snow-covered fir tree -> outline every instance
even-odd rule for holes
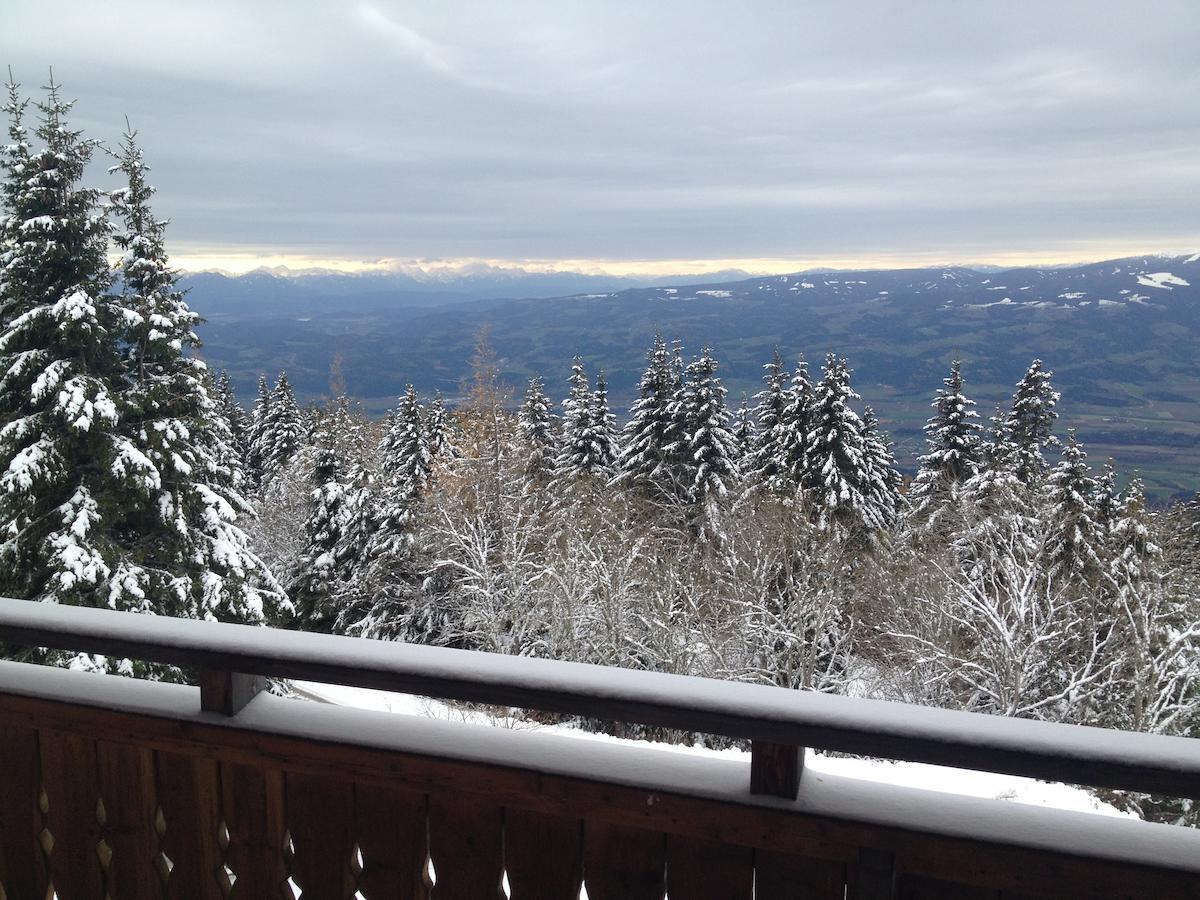
[[[764,366],[766,387],[755,396],[757,426],[752,448],[744,465],[746,477],[754,484],[776,493],[794,493],[796,484],[788,467],[787,456],[788,439],[785,411],[791,399],[788,389],[788,374],[777,346],[771,361]]]
[[[0,590],[4,595],[79,605],[107,605],[114,575],[123,563],[109,530],[114,520],[148,502],[159,485],[158,472],[141,451],[117,431],[119,395],[124,386],[124,366],[117,337],[131,313],[108,293],[111,281],[106,256],[109,227],[99,208],[100,192],[80,184],[97,145],[66,123],[71,106],[52,82],[39,105],[38,148],[29,145],[23,119],[27,104],[9,83],[10,144],[5,147],[5,223],[0,258],[0,371],[0,566]]]
[[[1042,361],[1035,358],[1017,386],[1005,425],[1006,439],[1015,447],[1015,470],[1018,478],[1025,484],[1036,484],[1045,474],[1047,466],[1043,453],[1044,448],[1057,445],[1052,431],[1058,414],[1055,408],[1061,395],[1054,390],[1050,381],[1052,373],[1044,369]]]
[[[793,373],[790,384],[786,392],[781,422],[781,446],[784,471],[795,487],[803,485],[808,475],[810,463],[811,438],[813,431],[816,394],[805,359],[801,356]]]
[[[647,366],[639,381],[637,398],[630,407],[630,416],[623,433],[623,449],[620,456],[615,484],[631,487],[654,499],[664,499],[674,495],[675,489],[670,453],[667,448],[675,441],[671,404],[679,383],[672,362],[672,355],[661,333],[656,333],[653,345],[647,354]]]
[[[1110,457],[1101,472],[1094,480],[1095,485],[1091,503],[1095,511],[1095,519],[1100,533],[1106,541],[1119,517],[1121,504],[1121,499],[1117,487],[1117,475],[1114,461]]]
[[[755,416],[747,394],[743,392],[737,408],[733,415],[732,429],[734,434],[737,450],[736,461],[741,469],[754,446],[755,428]]]
[[[250,418],[238,400],[228,371],[221,370],[212,381],[213,387],[211,392],[218,412],[228,425],[238,467],[245,473],[249,451],[249,440],[251,429]]]
[[[432,459],[423,420],[423,412],[414,387],[409,384],[391,418],[389,429],[380,447],[383,469],[387,476],[413,495],[422,495],[427,488],[432,474]]]
[[[880,429],[878,420],[872,407],[866,406],[862,418],[862,434],[868,474],[867,483],[870,501],[874,508],[872,518],[882,527],[891,527],[895,522],[904,502],[900,489],[904,479],[895,467],[895,458],[889,435]]]
[[[545,485],[553,476],[558,449],[559,424],[553,412],[552,402],[545,392],[541,377],[534,377],[529,380],[518,416],[518,433],[525,453],[524,474],[531,486]]]
[[[304,524],[306,542],[298,569],[289,586],[289,594],[296,608],[296,621],[302,629],[331,632],[336,624],[338,611],[334,598],[340,572],[338,554],[342,547],[348,519],[347,488],[342,481],[341,464],[336,450],[334,434],[326,429],[317,434],[312,471],[312,511]]]
[[[128,184],[112,198],[121,226],[114,237],[122,255],[120,292],[110,292],[111,276],[105,259],[110,227],[98,208],[99,192],[79,184],[96,146],[66,124],[70,107],[53,83],[40,107],[39,152],[24,146],[6,149],[7,186],[0,307],[4,314],[0,339],[0,468],[0,526],[3,530],[4,592],[12,596],[181,616],[259,622],[286,602],[236,524],[237,514],[250,512],[234,488],[236,477],[225,464],[231,438],[208,393],[203,365],[185,354],[195,344],[194,317],[182,299],[162,245],[163,224],[153,218],[142,160],[132,134],[127,135],[118,166]],[[128,662],[80,657],[77,664],[140,671]],[[23,133],[23,105],[9,103],[15,132]]]
[[[964,484],[978,473],[982,459],[982,444],[978,415],[974,410],[975,402],[965,395],[960,360],[952,362],[950,375],[943,381],[944,388],[938,390],[932,405],[935,412],[924,427],[929,452],[919,458],[920,468],[912,487],[912,500],[914,515],[921,522],[932,522],[944,506],[959,502]]]
[[[981,556],[997,546],[1020,548],[1021,552],[1031,557],[1040,550],[1041,524],[1035,509],[1036,498],[1028,485],[1017,476],[1017,447],[1007,438],[1006,417],[999,409],[990,419],[990,427],[981,448],[984,462],[966,484],[963,494],[966,521],[952,538],[952,544],[962,560],[979,562]]]
[[[256,487],[262,484],[265,477],[269,452],[267,433],[268,422],[270,417],[271,391],[265,375],[260,374],[258,378],[256,399],[249,420],[246,438],[246,473],[252,485]]]
[[[845,360],[831,353],[826,358],[821,381],[816,386],[811,408],[806,457],[807,464],[803,485],[811,498],[817,524],[823,528],[837,527],[850,531],[879,528],[883,523],[874,498],[876,488],[862,432],[862,420],[849,404],[859,396],[850,388],[850,371]]]
[[[442,393],[437,391],[425,414],[425,428],[430,456],[436,462],[453,456],[455,450],[451,435],[449,418]]]
[[[123,303],[128,312],[124,334],[128,386],[119,398],[120,430],[154,467],[158,477],[147,483],[152,499],[147,510],[131,511],[123,522],[112,524],[122,537],[129,560],[115,571],[125,597],[110,593],[110,603],[149,604],[155,611],[188,617],[252,622],[279,615],[282,598],[273,579],[249,548],[246,536],[237,523],[238,517],[252,517],[254,511],[238,492],[241,475],[229,425],[209,393],[206,365],[187,352],[199,344],[193,329],[200,318],[187,306],[164,248],[165,223],[155,218],[149,205],[155,189],[146,182],[146,168],[133,130],[126,133],[116,170],[126,177],[127,185],[110,196],[120,224],[113,240],[122,252],[119,272]]]
[[[281,470],[294,458],[306,441],[306,426],[285,371],[280,373],[277,382],[270,394],[261,431],[258,436],[264,478],[268,479]]]
[[[726,390],[716,372],[718,365],[709,348],[705,348],[700,356],[687,366],[684,385],[679,397],[673,401],[673,419],[678,425],[680,433],[677,444],[669,448],[674,451],[682,462],[682,476],[680,480],[686,491],[686,500],[692,507],[703,534],[712,534],[720,504],[739,475],[736,438],[730,428],[730,415],[726,405]]]
[[[590,482],[603,484],[609,478],[612,460],[606,435],[600,433],[595,408],[596,398],[591,389],[582,360],[576,356],[572,366],[569,395],[563,402],[563,436],[555,466],[555,483],[560,486]]]
[[[1107,534],[1108,548],[1106,555],[1109,561],[1106,576],[1118,591],[1136,591],[1152,573],[1155,561],[1161,557],[1162,551],[1151,535],[1152,513],[1147,507],[1143,483],[1140,477],[1135,474],[1118,500],[1118,506]]]
[[[1086,461],[1086,453],[1078,441],[1075,430],[1071,429],[1061,453],[1061,460],[1047,476],[1049,513],[1047,520],[1048,532],[1046,549],[1048,574],[1076,583],[1082,591],[1094,595],[1104,566],[1102,558],[1104,538],[1093,504],[1096,486]]]
[[[604,370],[600,369],[597,374],[596,388],[593,394],[591,408],[593,440],[595,448],[595,458],[597,466],[605,473],[612,473],[615,469],[620,453],[616,423],[616,418],[611,412],[608,394],[607,379]]]

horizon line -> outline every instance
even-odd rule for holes
[[[1109,246],[1039,252],[1011,251],[948,256],[944,253],[924,252],[863,256],[676,258],[667,259],[503,258],[469,257],[450,258],[392,257],[363,258],[248,251],[182,251],[171,256],[174,267],[188,273],[214,272],[230,275],[241,275],[264,270],[281,274],[301,274],[308,270],[348,274],[418,274],[427,276],[502,273],[539,274],[572,274],[634,278],[655,278],[667,276],[694,276],[736,271],[751,277],[792,274],[817,269],[855,270],[859,271],[946,267],[977,268],[1066,267],[1141,256],[1189,256],[1196,250]]]

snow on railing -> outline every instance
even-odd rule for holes
[[[1200,740],[1025,720],[694,677],[375,640],[176,619],[0,598],[0,640],[16,644],[87,652],[200,668],[202,708],[234,715],[259,691],[264,677],[290,678],[410,693],[437,698],[517,707],[730,736],[752,740],[752,791],[795,798],[805,747],[1180,797],[1200,798]]]

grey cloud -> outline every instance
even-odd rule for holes
[[[935,251],[952,258],[1103,242],[1147,248],[1200,245],[1197,92],[1200,88],[1200,7],[1190,0],[1139,3],[683,3],[178,3],[62,3],[52,17],[41,2],[7,0],[0,55],[32,89],[50,64],[78,103],[76,120],[96,136],[115,140],[126,112],[141,131],[176,245],[190,249],[243,247],[347,257],[611,258],[848,257]]]

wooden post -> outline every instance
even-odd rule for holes
[[[266,679],[261,676],[243,674],[225,670],[203,669],[200,674],[201,704],[202,711],[215,712],[228,716],[236,715],[260,692],[266,688]]]
[[[859,852],[856,877],[857,888],[856,895],[857,900],[891,900],[895,895],[895,855],[891,852],[863,846]]]
[[[800,777],[803,768],[804,747],[760,741],[752,741],[751,770],[751,793],[755,794],[777,796],[794,801],[798,796]]]

